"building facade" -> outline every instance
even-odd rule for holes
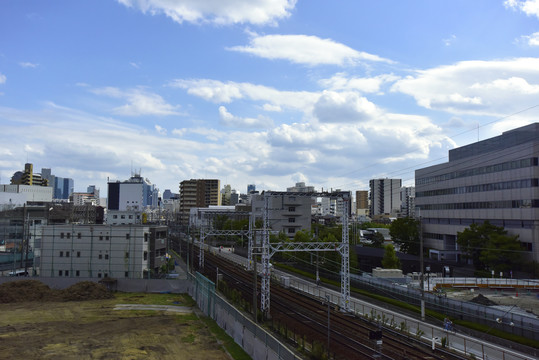
[[[180,183],[180,219],[181,223],[187,225],[189,221],[190,213],[190,208],[201,207],[208,207],[211,205],[220,206],[222,198],[220,192],[220,180],[214,179],[192,179],[190,180],[185,180]]]
[[[400,192],[401,204],[401,210],[400,217],[415,217],[415,188],[410,186],[406,187],[402,187]]]
[[[369,208],[368,191],[366,190],[360,190],[356,191],[356,207],[355,212],[357,216],[368,216],[369,214]]]
[[[461,147],[449,151],[449,162],[416,170],[416,207],[422,223],[425,246],[431,249],[432,255],[459,262],[461,256],[456,240],[457,234],[474,223],[481,224],[487,219],[493,225],[504,227],[510,235],[518,235],[529,258],[539,262],[539,122],[506,132],[502,135]]]
[[[107,210],[130,211],[142,211],[147,207],[154,208],[159,206],[159,191],[148,179],[144,178],[139,174],[135,174],[128,180],[120,182],[121,181],[108,182]]]
[[[94,278],[110,277],[115,278],[144,278],[151,274],[157,274],[160,268],[166,261],[168,243],[167,238],[167,227],[134,225],[124,226],[98,225],[50,225],[42,228],[41,255],[39,270],[40,276],[61,277]]]
[[[401,202],[400,191],[402,184],[402,179],[391,179],[385,178],[383,179],[372,179],[369,181],[370,189],[370,213],[371,217],[382,215],[396,216],[400,212]]]

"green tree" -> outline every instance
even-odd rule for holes
[[[464,253],[466,258],[471,259],[476,270],[484,270],[507,271],[517,267],[521,259],[521,255],[522,247],[517,235],[513,236],[509,236],[504,228],[493,225],[486,221],[482,224],[478,224],[474,223],[467,228],[462,232],[457,232],[457,243]]]
[[[380,248],[384,247],[384,243],[385,239],[382,233],[378,232],[374,232],[373,234],[366,235],[366,238],[371,241],[370,247]]]
[[[395,220],[391,223],[390,230],[390,235],[393,241],[400,246],[400,251],[404,253],[415,255],[419,255],[420,249],[420,235],[419,230],[420,224],[419,220],[409,217],[399,218]]]
[[[401,268],[401,264],[399,259],[396,255],[395,249],[394,248],[392,244],[389,244],[384,247],[385,249],[384,255],[382,261],[382,267],[385,269],[399,269]]]

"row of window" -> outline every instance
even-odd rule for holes
[[[515,200],[493,201],[473,202],[457,203],[435,204],[428,204],[417,206],[421,210],[453,210],[476,209],[507,209],[530,208],[539,208],[539,199],[528,200],[530,199],[526,199],[524,200]]]
[[[69,233],[60,232],[60,237],[61,239],[65,238],[70,239],[71,237],[71,233],[67,232]],[[110,240],[109,235],[99,235],[99,240]],[[148,240],[148,233],[144,233],[144,241],[147,242]],[[77,233],[77,239],[81,239],[82,238],[82,234],[80,233],[81,232]],[[131,238],[129,233],[126,233],[125,237],[126,239],[130,239]]]
[[[444,240],[445,237],[450,236],[454,236],[452,235],[447,235],[436,233],[430,233],[425,232],[423,235],[424,239]],[[524,251],[529,251],[530,253],[533,249],[533,244],[529,242],[521,242]]]
[[[538,166],[538,157],[530,158],[512,161],[469,169],[459,170],[444,174],[416,179],[416,185],[422,185],[459,178],[492,173],[497,172],[529,167],[534,166]]]
[[[68,270],[58,270],[58,276],[62,276],[69,277],[70,275],[70,271]],[[108,273],[104,273],[98,272],[97,277],[100,278],[104,277],[108,277]],[[75,272],[75,276],[78,277],[80,276],[80,270],[76,270]],[[124,275],[126,279],[127,278],[129,277],[129,272],[127,271],[125,271]]]
[[[478,224],[483,224],[484,219],[455,218],[422,218],[422,223],[427,224],[454,225],[469,226],[475,223]],[[519,220],[489,219],[490,224],[500,227],[518,229],[530,229],[534,228],[534,220]]]
[[[59,251],[59,257],[70,257],[70,252],[68,251]],[[109,254],[98,254],[98,259],[103,259],[108,260],[109,258]],[[156,255],[157,256],[163,256],[167,253],[165,249],[160,249]],[[146,261],[148,257],[148,252],[144,250],[143,256],[143,260]],[[82,252],[78,251],[76,253],[76,257],[79,258],[81,257],[81,253]],[[125,252],[124,256],[125,258],[129,258],[129,252]]]
[[[493,183],[458,187],[417,192],[415,197],[423,197],[438,196],[449,195],[464,194],[478,192],[505,190],[527,188],[539,186],[539,179],[536,178],[532,179],[526,179]]]
[[[126,215],[120,215],[121,220],[122,219],[126,219]],[[132,219],[135,217],[132,215],[127,215],[128,217],[128,219]],[[113,215],[112,218],[114,219],[118,219],[118,215]],[[140,215],[137,215],[136,218],[139,219],[140,219]]]

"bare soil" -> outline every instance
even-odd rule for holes
[[[18,281],[0,285],[0,359],[177,359],[203,359],[218,360],[231,359],[204,324],[193,312],[187,314],[158,311],[114,311],[115,304],[127,302],[125,298],[118,299],[101,285],[93,283],[80,283],[68,290],[52,290],[38,281]],[[169,303],[182,305],[183,296],[177,295]],[[147,302],[146,295],[132,297],[134,302]]]

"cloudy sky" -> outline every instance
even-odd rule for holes
[[[405,1],[383,0],[68,0],[3,0],[0,4],[0,183],[8,183],[12,174],[30,161],[36,170],[51,168],[54,175],[74,178],[76,191],[85,191],[88,185],[96,184],[106,196],[106,180],[126,180],[135,169],[159,187],[177,192],[179,181],[194,178],[217,178],[243,193],[250,182],[260,189],[284,190],[300,180],[319,189],[367,190],[369,179],[382,177],[401,178],[405,185],[413,185],[415,169],[446,161],[448,150],[539,120],[539,0],[413,0]]]

